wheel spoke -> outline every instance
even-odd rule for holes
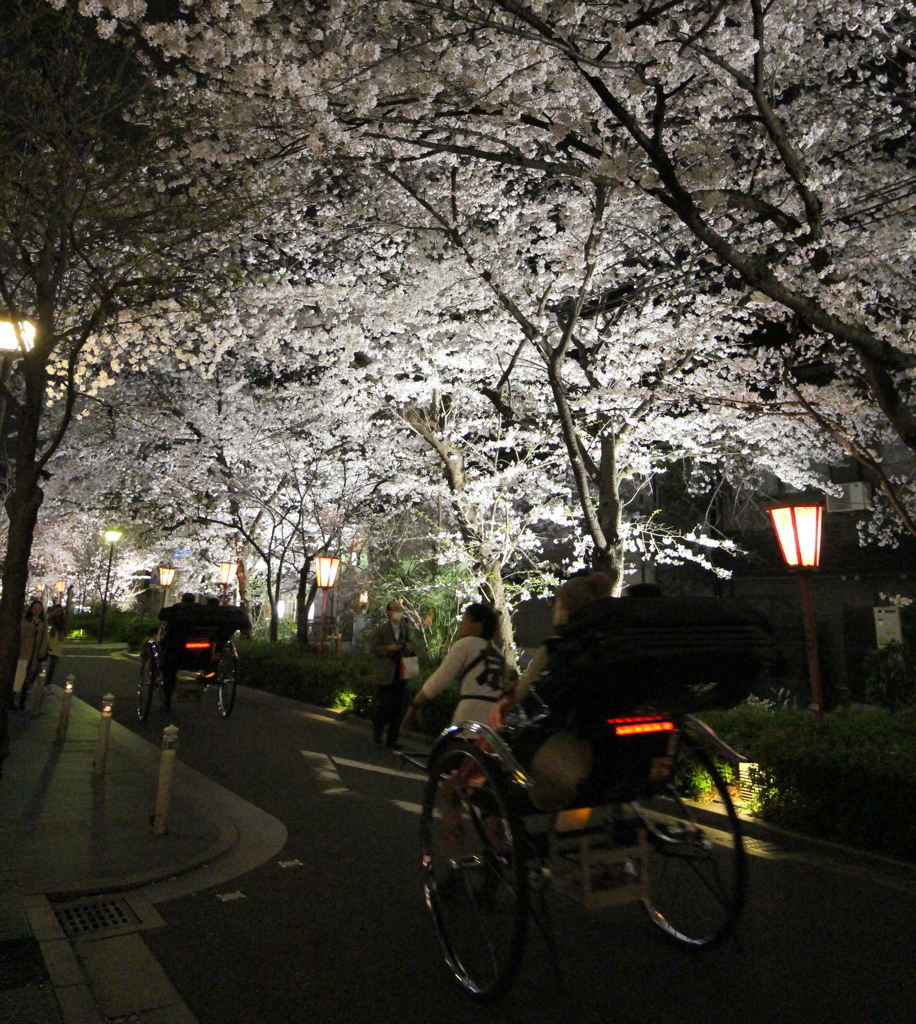
[[[459,983],[474,997],[481,1000],[497,998],[512,981],[520,963],[527,923],[527,871],[513,840],[514,833],[506,798],[505,783],[491,759],[472,746],[464,743],[446,750],[433,765],[427,789],[421,826],[423,839],[427,898],[446,961]],[[459,790],[454,781],[456,769],[459,777],[481,778],[481,784]],[[491,840],[499,836],[498,846]]]

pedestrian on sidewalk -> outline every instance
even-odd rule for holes
[[[57,664],[62,653],[66,630],[66,612],[62,604],[58,604],[51,607],[47,613],[48,635],[48,665],[46,675],[46,685],[51,685]]]
[[[48,642],[47,626],[42,601],[35,599],[28,605],[21,627],[21,643],[14,683],[12,702],[12,708],[24,709],[28,690],[40,670],[40,663],[47,656]]]
[[[375,708],[373,719],[373,734],[375,742],[380,745],[384,741],[387,748],[394,748],[397,743],[402,715],[406,683],[402,669],[402,658],[415,655],[415,651],[410,639],[409,628],[399,601],[393,600],[388,603],[386,620],[377,627],[373,635],[370,649],[376,660],[373,679],[376,691]]]

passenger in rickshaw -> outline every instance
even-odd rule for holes
[[[562,728],[553,731],[549,728],[529,736],[538,746],[522,758],[530,761],[530,771],[534,785],[530,793],[531,801],[538,809],[546,811],[559,810],[574,804],[579,786],[588,778],[592,769],[592,749],[590,741]],[[613,582],[607,573],[596,572],[587,575],[575,576],[562,585],[555,595],[552,622],[557,629],[567,626],[593,604],[610,596]],[[536,652],[523,675],[498,704],[490,723],[497,728],[504,726],[505,714],[514,704],[521,702],[548,667],[550,655],[546,645],[542,645]]]
[[[251,632],[251,620],[240,608],[229,605],[220,605],[216,598],[209,599],[206,604],[198,604],[194,593],[185,593],[177,604],[161,609],[158,617],[161,623],[159,638],[163,692],[163,707],[166,712],[171,711],[171,702],[186,643],[195,631],[218,629],[220,646],[239,629],[245,635]]]

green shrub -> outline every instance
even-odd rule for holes
[[[296,642],[280,642],[273,644],[256,638],[237,642],[242,684],[315,705],[348,712],[363,717],[371,717],[375,690],[372,680],[374,659],[368,652],[358,650],[337,655],[328,652],[321,661],[314,649],[304,647]],[[450,723],[457,698],[457,683],[442,697],[424,704],[421,730],[435,736]],[[422,680],[413,680],[407,686],[407,700],[411,699],[422,684]],[[429,674],[430,666],[423,665],[423,676]]]
[[[762,819],[797,831],[875,849],[885,853],[910,856],[916,847],[916,816],[910,799],[916,782],[916,710],[896,711],[858,704],[827,713],[823,729],[817,729],[808,711],[774,711],[745,705],[730,711],[703,716],[725,740],[760,766],[754,779],[761,788],[755,811]]]
[[[916,649],[912,643],[904,645],[893,642],[871,653],[865,661],[865,697],[869,703],[894,710],[916,706]]]
[[[104,640],[107,643],[126,643],[130,650],[138,651],[144,640],[155,634],[158,624],[156,617],[144,617],[112,608],[107,611]],[[89,642],[97,642],[100,622],[100,613],[70,615],[67,625],[68,635],[73,639],[79,639]]]
[[[329,708],[340,707],[361,715],[367,713],[371,701],[373,660],[371,656],[359,653],[334,654],[327,651],[321,660],[316,651],[294,642],[279,642],[274,644],[257,639],[239,641],[238,646],[242,682],[246,685],[291,698]]]
[[[155,636],[158,629],[158,622],[154,620],[146,620],[142,622],[140,620],[124,628],[124,637],[128,651],[136,653],[140,651],[146,641]]]

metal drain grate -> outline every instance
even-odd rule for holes
[[[122,897],[104,899],[84,900],[72,903],[52,905],[55,915],[67,938],[77,938],[90,934],[115,929],[132,928],[140,923],[140,919]]]

